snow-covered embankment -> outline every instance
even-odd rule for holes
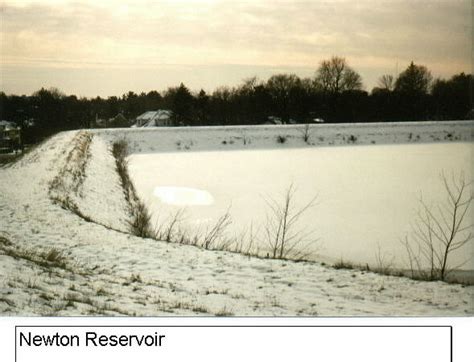
[[[147,315],[190,314],[228,315],[463,315],[473,313],[474,288],[435,282],[422,282],[352,270],[337,270],[314,263],[295,263],[287,261],[252,258],[237,254],[203,250],[199,248],[139,238],[128,234],[127,206],[110,150],[110,141],[126,131],[99,131],[92,134],[82,174],[68,168],[68,158],[77,146],[78,132],[67,132],[56,135],[13,166],[0,170],[0,217],[1,221],[0,256],[0,312],[5,315],[78,315],[95,314]],[[74,185],[78,189],[67,194],[79,212],[74,212],[52,198],[52,183],[61,173],[66,186],[61,192]],[[127,137],[138,139],[156,136],[159,130],[135,136],[145,131],[132,131]],[[159,150],[161,142],[150,141],[143,144]],[[218,139],[219,148],[233,145]],[[171,138],[168,145],[179,147]],[[251,144],[259,144],[250,136]],[[214,140],[212,132],[207,137]]]

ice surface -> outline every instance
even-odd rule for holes
[[[410,226],[415,216],[421,194],[426,202],[433,204],[445,201],[444,186],[440,177],[441,172],[458,175],[463,172],[467,180],[474,179],[473,159],[474,143],[427,143],[407,145],[374,145],[354,147],[338,147],[250,150],[239,150],[223,152],[163,153],[138,154],[130,158],[129,168],[131,176],[139,194],[153,212],[156,223],[162,222],[176,212],[176,206],[186,207],[184,224],[190,224],[189,229],[193,228],[194,221],[205,218],[209,227],[228,211],[232,217],[231,229],[235,235],[241,234],[252,222],[255,230],[265,224],[268,211],[267,202],[272,199],[281,203],[285,192],[291,184],[294,188],[294,208],[300,207],[317,195],[317,203],[302,216],[299,225],[302,230],[313,231],[313,238],[316,242],[314,259],[337,261],[341,259],[365,265],[376,266],[378,249],[395,266],[404,267],[406,250],[401,242],[410,231]],[[450,262],[456,265],[462,264],[474,248],[470,247],[453,253]],[[264,230],[262,226],[254,241],[262,250],[268,247],[263,234]],[[208,192],[187,189],[185,184],[208,190],[214,196],[211,200]],[[463,269],[474,269],[474,257],[470,257]],[[155,187],[156,184],[163,185],[175,184],[179,187]],[[474,220],[474,210],[470,211],[466,219]],[[160,199],[156,199],[158,189]]]

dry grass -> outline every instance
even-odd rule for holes
[[[139,198],[129,174],[127,157],[129,154],[129,146],[126,140],[122,139],[112,144],[112,154],[115,159],[117,173],[118,173],[125,198],[128,204],[130,219],[129,221],[130,231],[133,235],[146,238],[155,238],[156,234],[151,224],[151,214],[146,206]]]
[[[70,193],[72,191],[76,194],[78,194],[86,176],[86,169],[91,157],[90,145],[92,141],[93,135],[88,132],[82,131],[77,134],[72,141],[73,145],[71,150],[67,156],[64,164],[57,175],[50,184],[50,192]]]
[[[86,176],[86,169],[91,157],[90,145],[92,141],[93,135],[88,132],[83,131],[77,133],[72,142],[73,143],[71,151],[67,155],[64,165],[54,179],[49,183],[49,195],[51,200],[55,203],[59,205],[64,209],[71,211],[88,222],[92,221],[91,218],[83,214],[77,205],[73,200],[72,195],[80,196],[83,183]]]
[[[49,248],[41,250],[30,248],[23,248],[13,244],[13,243],[4,236],[0,236],[0,253],[11,257],[18,260],[23,260],[48,270],[56,268],[67,270],[74,270],[74,268],[61,251],[55,248]]]

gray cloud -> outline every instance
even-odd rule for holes
[[[160,64],[245,64],[259,66],[317,66],[321,60],[335,54],[345,56],[348,60],[366,71],[371,80],[370,70],[387,72],[398,60],[402,65],[411,60],[425,64],[443,75],[463,70],[469,72],[471,44],[470,0],[422,1],[407,0],[381,1],[334,1],[230,1],[177,3],[166,1],[131,2],[122,8],[105,3],[101,5],[81,2],[69,3],[63,6],[34,4],[20,7],[8,3],[2,7],[2,41],[7,45],[2,48],[2,57],[11,67],[25,63],[58,66],[103,66],[112,64],[137,67]]]

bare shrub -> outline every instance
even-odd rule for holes
[[[308,144],[309,144],[310,137],[311,135],[310,126],[309,124],[305,124],[303,128],[302,127],[301,132],[303,139],[303,141]]]
[[[128,142],[124,139],[112,143],[112,155],[114,156],[116,163],[116,167],[127,202],[132,202],[136,197],[134,187],[129,176],[128,171],[128,162],[127,157],[129,154],[129,149]]]
[[[309,247],[317,241],[313,236],[313,231],[297,225],[303,214],[315,205],[317,197],[312,198],[310,201],[300,208],[295,208],[294,201],[295,189],[291,184],[285,194],[283,202],[278,202],[272,199],[265,200],[269,210],[267,214],[266,223],[264,227],[264,231],[266,242],[270,249],[271,254],[270,257],[280,259],[288,258],[299,260],[307,258],[311,252]]]
[[[229,243],[224,240],[224,233],[228,227],[232,222],[229,210],[222,215],[211,228],[208,229],[205,234],[202,245],[205,249],[212,249],[217,247],[222,250],[229,250]]]
[[[444,280],[451,271],[463,265],[467,261],[452,267],[449,262],[449,257],[452,253],[468,244],[474,237],[472,232],[473,224],[466,217],[473,201],[472,182],[467,182],[462,172],[456,179],[453,174],[449,181],[443,173],[441,177],[446,193],[446,201],[435,205],[429,205],[420,197],[416,219],[411,226],[411,232],[402,242],[405,248],[412,277],[433,280]]]
[[[338,262],[336,262],[333,266],[334,269],[355,269],[355,265],[353,263],[346,261],[341,258]]]
[[[283,144],[287,141],[287,137],[282,135],[278,135],[277,138],[277,143]]]
[[[351,134],[348,138],[348,143],[356,143],[358,138],[355,136]]]
[[[113,156],[117,159],[124,159],[128,156],[130,152],[129,149],[129,145],[127,141],[128,140],[122,139],[121,140],[114,142],[112,146],[112,152]]]
[[[255,230],[252,222],[250,226],[242,231],[240,233],[234,240],[231,251],[249,256],[254,255],[258,255],[258,248],[254,251],[254,242],[257,237],[259,229]]]
[[[129,222],[132,234],[137,236],[147,238],[156,236],[151,227],[151,215],[149,212],[147,207],[142,202],[138,201],[133,203],[131,207],[131,219]]]
[[[46,261],[54,263],[61,262],[65,259],[64,258],[63,253],[58,250],[53,248],[44,254],[44,257]]]
[[[172,214],[168,222],[161,227],[157,228],[156,237],[157,239],[168,242],[177,242],[185,244],[189,243],[187,239],[186,235],[181,229],[181,224],[183,220],[185,211],[184,209],[180,209]]]
[[[393,268],[394,262],[394,256],[388,256],[387,254],[383,253],[382,252],[381,247],[379,243],[377,243],[377,249],[375,253],[375,256],[376,266],[374,271],[384,274],[390,274]]]

